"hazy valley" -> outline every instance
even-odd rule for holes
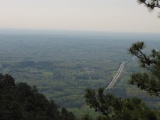
[[[84,92],[86,88],[91,88],[96,89],[100,87],[106,87],[110,82],[116,73],[120,65],[123,61],[127,61],[127,62],[122,72],[122,74],[115,84],[109,91],[113,93],[118,96],[124,97],[139,96],[146,101],[153,107],[159,105],[159,99],[154,97],[149,97],[149,98],[133,86],[128,85],[128,81],[131,73],[143,71],[138,66],[138,61],[133,57],[129,54],[128,49],[130,45],[134,42],[141,41],[145,41],[148,46],[146,47],[148,48],[146,52],[153,48],[159,49],[160,43],[158,40],[160,36],[153,34],[146,35],[148,34],[114,33],[104,33],[88,32],[90,33],[81,32],[69,33],[61,32],[53,33],[33,34],[27,33],[29,34],[6,34],[0,33],[0,72],[4,74],[8,73],[13,76],[16,80],[16,82],[25,82],[31,85],[36,85],[39,91],[47,95],[48,99],[52,99],[58,104],[74,111],[73,107],[74,108],[81,108],[85,107]]]

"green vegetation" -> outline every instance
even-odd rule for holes
[[[0,74],[0,87],[0,119],[3,120],[73,120],[78,119],[91,120],[95,119],[102,120],[160,120],[160,115],[159,111],[160,107],[159,97],[160,95],[160,77],[159,73],[160,69],[160,52],[156,50],[160,48],[159,36],[154,34],[150,35],[143,34],[115,33],[116,34],[108,33],[79,33],[69,34],[56,32],[53,35],[49,34],[16,35],[18,34],[0,34]],[[122,74],[114,86],[114,87],[106,91],[102,88],[98,87],[106,87],[116,73],[119,66],[123,61],[127,61],[127,63]],[[145,4],[151,11],[156,7],[160,8],[159,0],[138,0],[140,4]],[[143,41],[150,45],[148,49],[144,49],[144,43],[140,42],[134,43],[129,50],[131,54],[138,57],[130,57],[127,52],[128,46],[136,40]],[[140,61],[141,68],[138,68],[136,63],[137,58]],[[17,80],[17,84],[15,81],[9,74],[12,74]],[[84,100],[84,93],[86,102],[92,109],[88,108]],[[152,50],[149,56],[150,48],[157,48]],[[134,86],[130,86],[135,85],[143,91],[141,91]],[[39,93],[36,86],[38,86],[38,90],[44,94]],[[142,102],[139,98],[143,99],[145,103]],[[133,96],[140,97],[134,99]],[[75,112],[76,118],[75,117],[72,112]],[[58,104],[63,107],[61,108],[57,105]],[[130,84],[128,86],[128,78]],[[32,87],[29,85],[37,85]],[[95,90],[99,88],[97,92]],[[148,95],[154,95],[151,97]],[[130,75],[132,75],[130,80]]]
[[[142,70],[137,65],[137,59],[132,58],[127,51],[129,45],[134,42],[135,35],[125,34],[99,34],[84,34],[80,35],[76,34],[62,34],[44,35],[0,35],[0,72],[4,74],[11,74],[16,80],[17,84],[20,82],[24,82],[30,85],[36,85],[40,93],[46,94],[47,99],[51,100],[53,99],[55,103],[61,106],[66,108],[70,111],[73,111],[78,118],[85,115],[84,111],[89,109],[85,107],[85,101],[84,96],[86,88],[91,88],[95,90],[100,87],[106,87],[116,73],[122,61],[128,61],[121,76],[112,89],[110,89],[110,93],[112,93],[117,97],[132,97],[136,95],[147,102],[151,107],[155,108],[159,108],[159,98],[149,97],[145,92],[145,94],[133,86],[128,85],[128,79],[131,74]],[[159,37],[155,35],[140,35],[139,39],[144,40],[148,43],[150,48],[159,48],[160,42],[158,41]],[[95,115],[93,110],[87,113],[92,116],[92,120],[95,118],[91,115]],[[149,41],[150,38],[154,38],[154,41]]]
[[[136,42],[138,43],[134,43],[130,49],[131,54],[137,56],[140,62],[140,66],[148,71],[141,73],[136,73],[132,74],[130,82],[130,84],[136,85],[141,89],[146,91],[152,95],[159,96],[160,94],[160,77],[159,73],[160,69],[160,52],[153,49],[151,55],[148,55],[144,54],[142,50],[144,49],[144,42]]]
[[[87,116],[90,118],[92,119],[90,120],[96,120],[100,115],[100,113],[96,112],[95,111],[95,110],[90,108],[88,105],[85,105],[81,108],[70,108],[66,110],[71,111],[72,111],[76,117],[80,119],[81,120],[81,119],[85,119],[86,115]]]
[[[7,74],[5,75],[0,74],[0,120],[75,120],[75,117],[72,112],[68,112],[65,108],[60,109],[59,106],[55,104],[53,100],[49,101],[48,101],[44,95],[38,92],[36,86],[31,87],[25,83],[21,83],[15,84],[15,81],[13,77]]]
[[[97,119],[108,120],[158,120],[160,119],[160,115],[159,112],[150,109],[143,103],[142,103],[140,99],[136,98],[119,98],[112,96],[114,95],[109,94],[105,94],[103,88],[99,88],[97,92],[94,91],[96,90],[88,89],[86,91],[85,98],[87,103],[90,107],[95,109],[95,111],[101,113],[102,115]],[[88,119],[87,117],[86,120]]]
[[[103,87],[107,85],[110,81],[112,77],[116,72],[119,66],[124,59],[130,59],[130,56],[128,55],[126,50],[131,41],[127,42],[126,40],[122,41],[121,40],[121,44],[115,44],[116,39],[114,38],[109,39],[108,36],[102,35],[95,35],[91,37],[88,35],[81,35],[83,36],[75,35],[65,35],[60,35],[1,35],[0,48],[0,53],[1,57],[0,64],[0,72],[6,74],[10,74],[15,77],[17,82],[25,82],[31,85],[36,85],[40,92],[44,93],[49,99],[54,99],[56,103],[64,107],[71,108],[81,108],[85,103],[84,98],[83,100],[84,90],[89,87],[94,88]],[[110,49],[114,45],[115,48]]]
[[[97,92],[95,90],[89,89],[86,90],[85,97],[87,104],[96,111],[100,113],[105,117],[101,118],[99,119],[112,120],[159,120],[160,118],[160,113],[154,109],[152,109],[148,107],[143,103],[142,103],[140,99],[136,98],[124,98],[130,96],[123,96],[123,98],[114,97],[111,93],[110,95],[108,90],[107,89],[107,94],[104,90],[104,88],[99,88]],[[155,104],[155,101],[158,101],[156,105],[158,105],[159,101],[158,97],[160,96],[160,83],[159,79],[160,79],[159,73],[160,69],[160,52],[154,49],[152,50],[150,55],[144,53],[144,46],[145,48],[144,42],[137,42],[133,44],[132,45],[129,50],[132,55],[137,57],[139,61],[141,69],[142,68],[143,68],[143,72],[137,72],[132,74],[130,79],[129,82],[131,85],[135,85],[142,90],[146,91],[144,92],[143,92],[142,96],[145,96],[145,92],[149,93],[149,94],[157,97],[157,100],[153,98],[152,99],[152,104]],[[131,95],[139,94],[139,92],[134,91],[129,93],[133,94]],[[127,93],[123,91],[121,96]],[[87,116],[86,119],[87,120],[89,116]],[[119,91],[118,94],[120,93]]]
[[[105,92],[103,88],[99,88],[97,92],[94,91],[96,90],[88,89],[86,91],[85,98],[88,105],[93,108],[104,116],[104,117],[100,119],[113,120],[159,120],[160,116],[159,111],[152,110],[147,107],[146,106],[146,105],[142,103],[140,99],[136,98],[117,98],[112,95],[113,94],[105,93]],[[131,85],[135,85],[142,90],[143,90],[151,95],[160,97],[160,77],[159,73],[160,69],[160,53],[157,49],[152,49],[150,54],[149,54],[145,51],[144,50],[145,46],[144,42],[135,42],[137,43],[133,43],[129,50],[129,51],[133,56],[138,58],[140,65],[141,68],[143,68],[141,72],[137,71],[132,74],[130,79],[129,82]],[[157,7],[160,8],[159,0],[139,0],[137,1],[141,4],[145,4],[150,10],[152,10]],[[86,120],[90,119],[87,115]],[[135,93],[135,92],[136,91],[132,92]],[[144,96],[144,91],[143,94]]]

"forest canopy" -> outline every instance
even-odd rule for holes
[[[15,79],[11,76],[7,74],[6,75],[0,74],[0,120],[75,120],[75,117],[72,112],[68,112],[65,108],[60,109],[60,107],[56,104],[55,104],[53,100],[49,101],[43,94],[39,93],[36,87],[37,86],[32,86],[32,87],[25,83],[15,83]]]

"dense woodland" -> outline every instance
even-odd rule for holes
[[[25,33],[16,30],[12,31],[7,30],[3,31],[0,30],[0,120],[160,120],[160,51],[160,43],[159,41],[160,35],[155,34],[135,33],[88,32],[72,31],[50,31],[46,32],[42,31],[29,31]],[[139,4],[142,4],[152,11],[156,8],[160,8],[160,0],[137,0]],[[111,87],[107,87],[113,79],[115,84]]]
[[[0,74],[0,119],[3,120],[75,120],[75,115],[74,117],[73,113],[69,112],[64,108],[60,109],[58,105],[54,103],[54,101],[53,100],[49,101],[47,99],[43,94],[39,93],[36,87],[36,86],[31,87],[25,83],[20,83],[16,84],[14,78],[11,76],[7,74],[5,75]]]
[[[27,34],[29,35],[7,34],[8,35],[2,34],[0,36],[0,72],[4,74],[9,74],[13,76],[16,80],[17,85],[22,82],[24,82],[30,85],[36,85],[40,93],[44,93],[48,100],[54,100],[54,102],[62,107],[66,107],[69,111],[73,111],[78,117],[83,115],[87,112],[83,113],[83,112],[90,109],[86,105],[84,97],[86,88],[91,88],[95,90],[100,87],[106,87],[116,73],[122,61],[128,61],[120,78],[114,86],[113,88],[108,91],[118,97],[123,97],[123,98],[136,96],[144,100],[147,104],[153,108],[159,109],[159,98],[155,97],[149,97],[149,95],[137,89],[136,87],[128,85],[128,81],[131,74],[138,71],[142,71],[144,69],[139,68],[137,63],[137,59],[131,56],[128,52],[129,46],[134,42],[138,40],[145,41],[149,46],[145,51],[147,52],[153,48],[159,49],[160,43],[158,40],[160,36],[156,35],[137,34],[136,33],[137,38],[133,37],[135,34],[123,33],[82,33],[69,34],[61,33],[52,34],[48,34]],[[89,113],[95,115],[94,110]],[[151,38],[155,40],[150,41]]]

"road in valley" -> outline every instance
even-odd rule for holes
[[[122,73],[124,67],[127,61],[123,61],[120,66],[116,74],[113,78],[109,85],[105,88],[105,90],[110,89],[112,88]]]

